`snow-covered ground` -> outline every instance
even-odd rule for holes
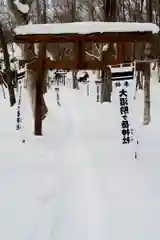
[[[91,96],[86,96],[86,89],[82,86],[75,91],[68,87],[61,87],[60,92],[61,108],[56,103],[56,95],[53,88],[46,97],[49,108],[49,114],[43,125],[44,137],[36,137],[32,134],[33,130],[33,121],[28,98],[25,92],[22,101],[22,113],[23,127],[21,131],[16,132],[16,108],[9,108],[9,101],[2,99],[4,95],[0,94],[0,123],[0,201],[0,239],[5,240],[111,240],[160,240],[160,230],[159,226],[160,218],[160,143],[160,130],[159,126],[160,118],[159,104],[160,98],[160,86],[153,78],[152,83],[152,121],[149,126],[143,127],[141,122],[143,115],[143,93],[139,92],[133,106],[132,120],[136,127],[136,138],[139,142],[139,146],[133,143],[127,146],[121,144],[119,104],[116,89],[113,93],[113,100],[111,104],[100,104],[96,103],[95,84],[90,83]],[[138,159],[134,158],[135,150],[138,154]]]

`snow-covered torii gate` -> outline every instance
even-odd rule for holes
[[[106,70],[108,65],[113,65],[123,63],[125,63],[125,53],[122,51],[124,43],[152,42],[153,34],[159,33],[159,28],[155,24],[149,23],[145,23],[103,22],[72,22],[74,23],[39,24],[31,24],[17,27],[14,31],[15,33],[14,39],[15,43],[23,44],[30,43],[45,43],[43,44],[51,43],[74,43],[74,56],[73,60],[67,59],[69,60],[53,61],[46,57],[45,48],[40,51],[40,56],[30,63],[28,63],[28,67],[32,69],[37,72],[38,78],[36,84],[35,126],[35,135],[42,135],[42,110],[41,106],[43,94],[44,73],[46,69],[56,69],[79,70]],[[108,56],[104,56],[101,61],[95,60],[86,61],[85,47],[86,43],[117,43],[117,58],[114,60],[110,60]]]

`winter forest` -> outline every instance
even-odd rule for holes
[[[5,240],[138,240],[160,240],[160,160],[160,130],[159,126],[160,118],[159,104],[160,100],[160,41],[159,37],[160,17],[160,0],[27,0],[0,0],[0,133],[0,239]]]

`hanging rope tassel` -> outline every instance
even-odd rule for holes
[[[100,102],[100,87],[101,86],[97,85],[97,102]]]
[[[139,156],[140,158],[139,153],[139,140],[137,134],[136,127],[133,131],[132,129],[131,135],[132,133],[133,141],[135,141],[135,154],[134,158],[137,160],[139,160]],[[135,89],[135,93],[133,98],[135,102],[136,101],[137,89],[138,91],[137,87],[138,89],[137,81],[138,73],[135,71],[137,70],[135,70],[134,78],[136,80]],[[136,69],[136,62],[134,62],[134,70],[135,68]],[[141,75],[140,77],[142,77]]]
[[[16,129],[17,131],[21,129],[22,127],[21,123],[22,125],[21,113],[21,105],[22,91],[22,83],[20,80],[19,85],[19,94],[18,101],[17,114],[17,118]]]
[[[61,106],[60,101],[59,91],[59,87],[57,87],[55,88],[56,94],[57,105]]]
[[[99,81],[95,81],[96,85],[97,101],[98,102],[100,102],[100,91],[101,83],[103,82]]]

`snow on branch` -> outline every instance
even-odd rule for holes
[[[108,49],[108,44],[105,44],[102,49],[102,51],[107,51]]]
[[[94,43],[95,48],[100,55],[101,52],[96,43]]]
[[[29,8],[28,4],[24,4],[22,3],[18,0],[14,0],[14,4],[15,4],[19,11],[25,14],[27,14],[29,12]]]
[[[100,57],[94,55],[86,51],[85,52],[86,54],[92,57],[98,59],[96,60],[100,61]]]

